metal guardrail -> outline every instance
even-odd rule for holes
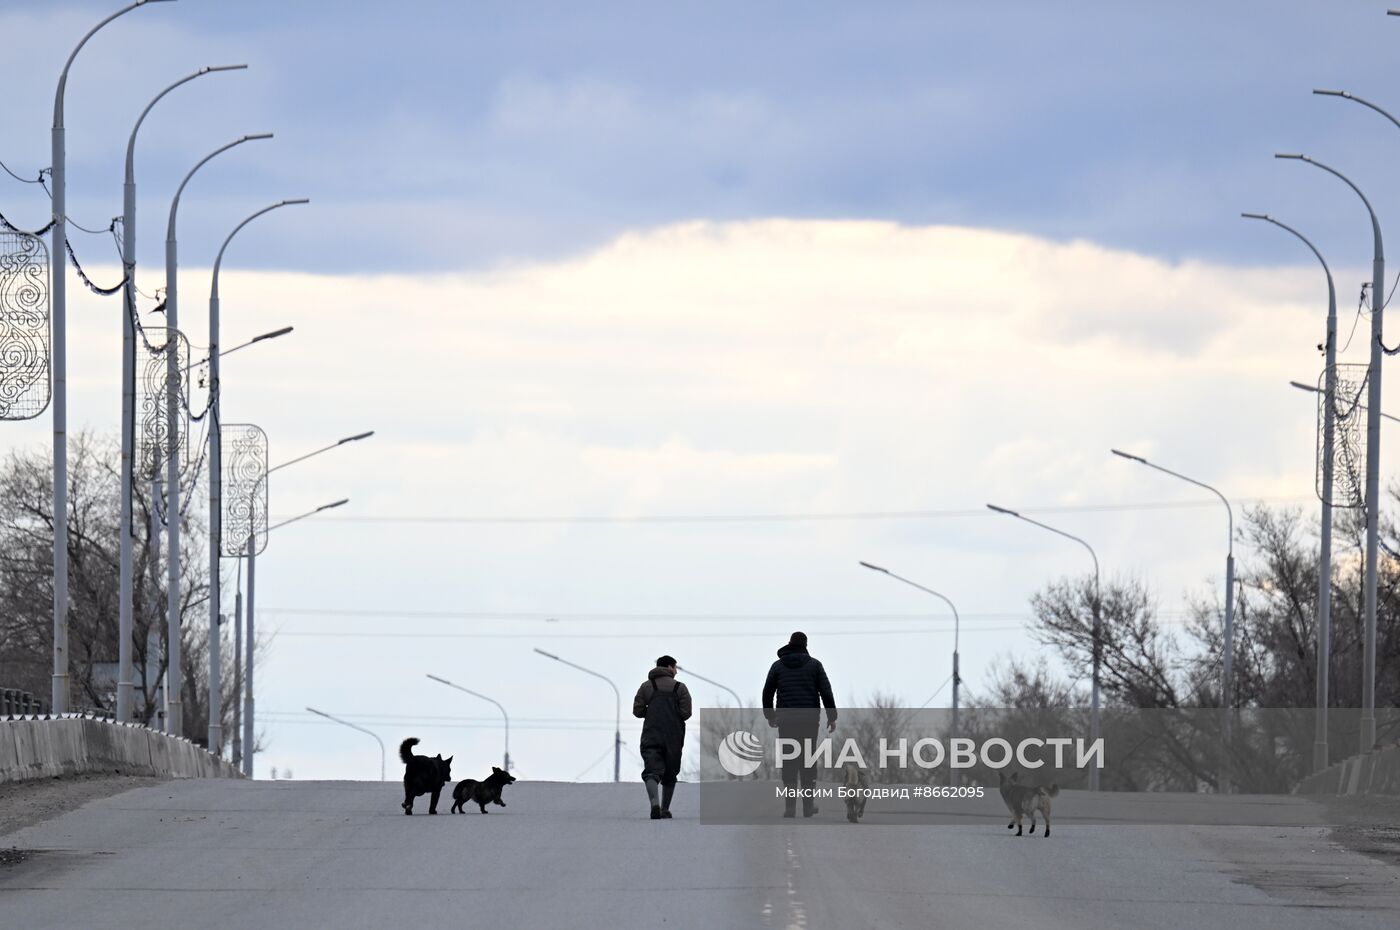
[[[0,690],[0,716],[22,716],[41,715],[45,713],[45,706],[43,702],[29,692],[6,688]]]

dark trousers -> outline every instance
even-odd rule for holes
[[[678,745],[671,747],[658,743],[646,743],[639,748],[643,763],[642,780],[656,781],[663,785],[675,785],[681,765],[682,746]]]
[[[805,788],[813,787],[816,780],[816,766],[805,766],[804,760],[809,749],[814,751],[819,738],[820,726],[820,713],[817,709],[795,708],[784,708],[777,711],[778,734],[780,739],[797,740],[802,749],[798,758],[785,760],[782,764],[781,778],[784,785],[790,787],[799,784]]]

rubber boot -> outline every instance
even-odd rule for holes
[[[658,783],[650,779],[644,779],[644,783],[650,802],[650,819],[661,819],[661,806],[659,801],[658,788]]]
[[[672,817],[669,807],[675,791],[675,783],[662,785],[661,810],[661,819],[671,819]]]
[[[784,804],[785,802],[783,817],[786,818],[796,818],[796,812],[797,798],[786,798]]]

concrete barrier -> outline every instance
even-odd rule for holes
[[[1295,790],[1295,794],[1348,796],[1381,794],[1400,795],[1400,747],[1393,746],[1348,758],[1303,780]]]
[[[241,774],[230,764],[186,740],[140,726],[87,717],[0,718],[0,783],[84,773],[118,773],[180,778],[208,777],[241,778]]]

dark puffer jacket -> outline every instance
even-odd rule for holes
[[[762,695],[763,708],[767,711],[775,706],[779,708],[815,708],[826,706],[828,722],[835,722],[837,715],[833,692],[822,663],[808,654],[805,648],[790,643],[777,650],[778,660],[773,663],[767,676]]]

